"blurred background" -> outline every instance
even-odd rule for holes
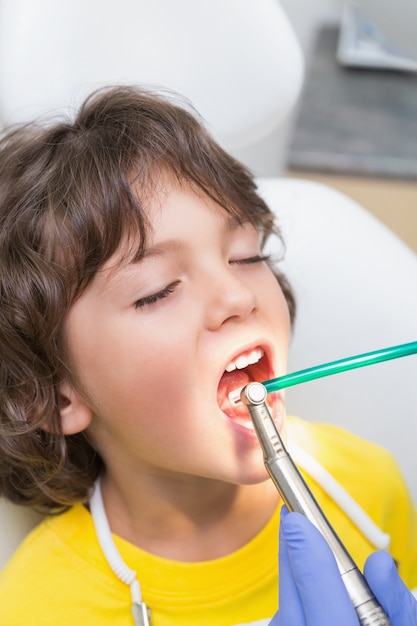
[[[298,0],[283,0],[283,5],[302,45],[306,60],[307,73],[303,96],[292,119],[290,151],[285,153],[285,164],[291,175],[314,179],[336,188],[355,199],[385,223],[416,251],[417,245],[417,40],[414,29],[417,19],[417,0],[403,0],[393,3],[388,0],[370,0],[343,2],[336,0],[319,0],[309,3]]]
[[[417,22],[417,0],[402,0],[396,4],[388,0],[364,0],[345,2],[341,0],[281,0],[281,5],[289,19],[302,49],[305,66],[305,76],[301,95],[285,123],[261,141],[242,150],[240,155],[259,172],[274,176],[277,169],[289,176],[317,181],[339,190],[357,201],[386,224],[417,252],[417,39],[414,26]]]

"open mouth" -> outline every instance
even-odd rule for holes
[[[265,354],[264,349],[259,346],[252,350],[240,354],[228,363],[222,376],[219,383],[217,395],[219,407],[227,416],[235,421],[240,423],[246,427],[252,428],[252,421],[248,409],[240,400],[240,392],[243,387],[251,382],[261,382],[271,377],[271,368],[269,360]]]

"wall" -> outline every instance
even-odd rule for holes
[[[326,23],[339,23],[344,0],[281,0],[280,3],[290,22],[301,45],[306,60],[308,63],[308,56],[317,28]],[[237,158],[247,164],[257,175],[270,177],[282,174],[285,168],[285,155],[296,113],[296,108],[285,122],[264,138],[241,149],[232,151]]]
[[[334,23],[339,21],[343,5],[343,0],[281,0],[280,3],[287,15],[292,25],[305,52],[308,52],[314,37],[314,34],[317,28],[324,23]]]

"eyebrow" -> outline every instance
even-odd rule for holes
[[[133,257],[132,263],[138,262],[144,259],[163,256],[165,254],[174,251],[174,252],[179,250],[184,246],[181,242],[177,240],[164,240],[146,248],[144,252],[140,258]]]
[[[162,257],[170,252],[179,250],[183,247],[180,241],[176,240],[164,240],[153,245],[148,248],[138,257],[138,250],[132,254],[128,255],[120,262],[116,260],[111,266],[102,268],[101,274],[105,280],[104,289],[110,290],[117,286],[120,280],[127,279],[131,270],[139,266],[141,262],[147,259]]]
[[[157,258],[182,249],[184,245],[180,240],[174,239],[167,239],[156,243],[148,247],[139,255],[139,249],[131,255],[126,256],[126,261],[120,264],[116,262],[113,266],[107,269],[107,277],[106,282],[110,288],[114,283],[120,279],[123,274],[147,259]],[[225,218],[226,231],[232,232],[237,229],[245,223],[241,221],[235,216],[226,213]]]
[[[128,265],[137,263],[144,259],[163,256],[166,253],[180,250],[183,246],[180,240],[173,239],[167,239],[169,240],[164,240],[155,244],[145,248],[144,252],[139,256],[136,254],[133,255],[131,260]],[[226,230],[231,231],[231,232],[237,229],[245,223],[236,216],[225,213],[225,220]]]

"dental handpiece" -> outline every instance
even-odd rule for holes
[[[327,519],[286,449],[272,418],[266,403],[267,391],[265,386],[261,383],[253,382],[242,388],[241,397],[242,402],[247,405],[260,443],[264,454],[264,460],[267,471],[286,505],[290,511],[295,511],[304,515],[312,522],[325,538],[335,557],[342,579],[355,610],[359,621],[362,626],[389,626],[390,622],[385,612],[374,596],[365,579]]]

